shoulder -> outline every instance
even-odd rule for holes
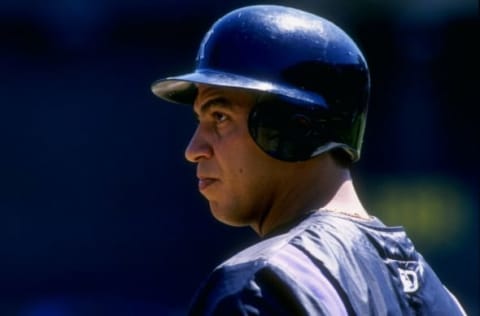
[[[219,267],[236,265],[251,262],[267,262],[274,263],[282,254],[291,253],[293,245],[298,245],[304,242],[309,244],[309,240],[315,240],[316,243],[322,243],[328,239],[330,235],[338,236],[350,232],[350,237],[354,236],[353,231],[358,230],[357,225],[352,222],[336,216],[316,212],[311,214],[296,225],[284,232],[265,239],[243,250],[221,264]]]
[[[287,232],[264,240],[244,250],[223,263],[215,269],[198,294],[194,305],[194,309],[207,311],[220,310],[224,313],[232,312],[229,308],[247,308],[262,311],[262,315],[302,315],[313,314],[317,315],[330,314],[341,315],[346,313],[341,299],[335,288],[324,274],[321,268],[321,264],[312,260],[307,253],[299,248],[294,241],[303,238],[311,226],[316,222],[307,219]]]
[[[308,271],[307,266],[311,266],[318,269],[319,262],[312,262],[312,259],[317,259],[321,257],[315,257],[315,252],[324,252],[330,256],[332,249],[338,248],[339,253],[345,251],[346,245],[352,245],[358,242],[358,240],[365,238],[364,228],[356,223],[337,216],[326,215],[319,213],[314,213],[287,231],[263,240],[241,251],[224,262],[215,269],[222,273],[233,274],[240,273],[253,274],[260,269],[272,267],[285,271],[288,274],[296,274]]]

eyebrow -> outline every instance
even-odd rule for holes
[[[234,108],[232,104],[227,98],[219,96],[207,101],[200,106],[199,113],[198,112],[194,110],[193,112],[195,117],[197,118],[201,115],[206,113],[207,112],[213,107],[218,107],[228,109]]]

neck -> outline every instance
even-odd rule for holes
[[[308,162],[297,165],[293,172],[284,177],[285,181],[280,181],[278,191],[274,194],[271,204],[263,214],[262,218],[252,227],[260,236],[264,236],[273,230],[304,215],[305,213],[317,210],[326,210],[354,216],[362,218],[368,218],[368,214],[364,209],[359,199],[353,184],[349,170],[336,165],[329,155],[327,155],[318,161]]]
[[[343,214],[357,217],[367,219],[370,217],[364,208],[357,194],[351,178],[340,185],[334,196],[324,205],[319,208],[319,211],[326,211],[335,212]]]

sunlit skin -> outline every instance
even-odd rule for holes
[[[255,94],[246,90],[199,85],[193,110],[198,119],[198,125],[185,152],[186,159],[197,165],[198,190],[208,201],[213,216],[219,221],[232,226],[249,226],[261,236],[307,212],[318,209],[327,209],[353,212],[362,217],[368,217],[357,197],[351,181],[349,170],[338,166],[330,154],[323,154],[313,159],[295,163],[282,161],[271,158],[257,146],[248,131],[248,115],[255,102]]]

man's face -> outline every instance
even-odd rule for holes
[[[227,224],[236,226],[255,225],[262,221],[263,213],[268,210],[274,196],[276,181],[280,173],[282,162],[273,159],[266,154],[255,144],[248,131],[248,115],[255,102],[255,95],[244,90],[206,86],[200,85],[193,109],[198,119],[198,126],[185,152],[187,160],[197,164],[198,188],[202,195],[208,200],[212,213],[217,220]]]

